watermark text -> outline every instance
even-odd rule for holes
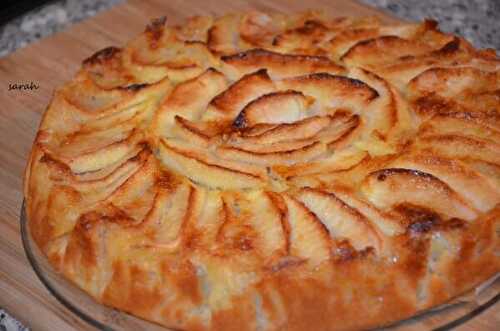
[[[20,90],[18,91],[29,90],[35,90],[39,89],[40,86],[32,81],[24,83],[9,83],[8,90],[9,91]]]

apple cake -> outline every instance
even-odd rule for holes
[[[142,33],[123,47],[108,47],[85,59],[74,79],[56,90],[39,126],[26,171],[24,193],[30,229],[36,242],[55,269],[101,303],[177,330],[355,330],[387,325],[443,303],[478,285],[500,271],[500,61],[493,49],[478,50],[462,38],[439,31],[436,21],[388,25],[372,17],[330,17],[315,11],[290,14],[250,11],[217,17],[200,16],[187,19],[182,25],[169,26],[164,18],[153,20]]]

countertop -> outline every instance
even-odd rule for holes
[[[380,8],[402,18],[410,20],[421,20],[425,18],[432,18],[440,22],[440,26],[443,31],[452,32],[463,36],[473,43],[476,47],[500,49],[500,0],[409,0],[403,1],[399,0],[361,0],[361,2]],[[32,42],[61,30],[74,23],[94,15],[99,12],[123,1],[124,0],[60,0],[39,8],[13,20],[0,27],[0,58]]]

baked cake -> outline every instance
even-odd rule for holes
[[[500,61],[494,50],[477,50],[463,38],[440,32],[435,21],[387,26],[374,18],[332,18],[316,11],[288,14],[251,11],[216,17],[192,17],[179,26],[167,26],[165,17],[150,22],[145,31],[122,48],[108,47],[87,58],[73,80],[56,90],[41,123],[26,170],[24,194],[31,233],[55,269],[101,303],[177,330],[357,330],[386,325],[443,303],[478,285],[500,270]]]

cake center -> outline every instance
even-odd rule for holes
[[[382,155],[394,153],[401,144],[401,132],[410,130],[405,124],[396,120],[405,109],[397,99],[395,91],[382,78],[361,69],[346,70],[340,67],[322,67],[326,72],[317,72],[311,63],[326,60],[321,57],[283,55],[260,50],[252,50],[223,58],[227,64],[218,70],[211,68],[194,78],[177,85],[158,110],[153,121],[153,133],[157,137],[159,156],[165,166],[187,177],[193,181],[211,188],[236,189],[268,186],[302,176],[328,171],[349,169],[369,155]],[[312,72],[304,72],[304,68],[282,70],[276,57],[288,57],[280,60],[298,61]]]

